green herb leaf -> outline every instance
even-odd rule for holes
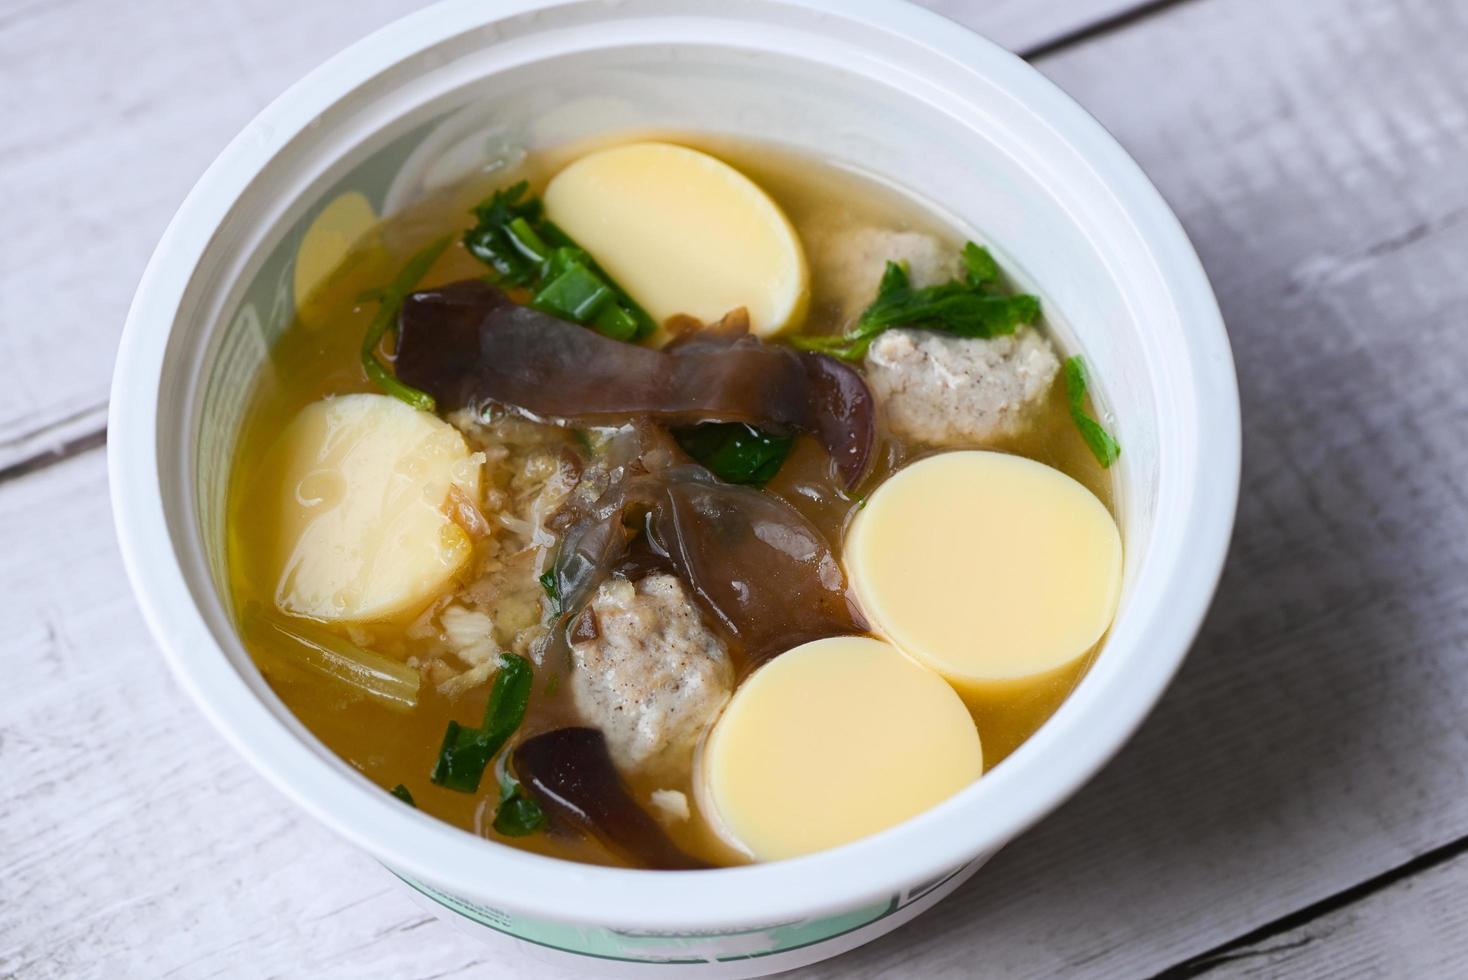
[[[553,614],[559,615],[561,611],[561,600],[558,581],[555,570],[552,568],[547,570],[537,579],[551,601]]]
[[[987,249],[970,241],[965,243],[961,255],[964,265],[967,282],[973,287],[990,287],[998,284],[1000,277],[1000,271],[997,263]]]
[[[463,792],[473,792],[477,790],[484,769],[491,760],[493,754],[487,751],[487,745],[478,729],[464,727],[455,720],[448,723],[436,764],[430,776],[433,783]]]
[[[500,664],[489,698],[483,723],[479,728],[468,728],[455,721],[449,722],[431,778],[433,783],[462,792],[476,792],[485,769],[523,720],[531,691],[533,676],[529,661],[514,654],[502,654]]]
[[[366,376],[387,393],[420,410],[432,412],[437,407],[431,396],[398,380],[379,359],[377,351],[382,339],[394,325],[403,301],[452,241],[449,235],[430,243],[412,256],[393,280],[386,286],[374,292],[379,307],[368,328],[361,347],[361,360]]]
[[[544,251],[543,247],[537,252],[540,257],[532,258],[521,248],[523,242],[512,236],[510,226],[518,220],[527,228],[542,216],[541,202],[535,197],[527,197],[529,186],[526,180],[495,192],[489,199],[474,207],[477,223],[463,236],[463,243],[469,252],[495,270],[497,281],[506,285],[527,286],[537,278]]]
[[[1029,295],[1005,295],[999,292],[999,269],[991,254],[984,248],[968,241],[962,251],[965,278],[922,288],[912,288],[905,266],[889,260],[879,284],[877,296],[848,331],[839,336],[795,337],[791,341],[794,346],[848,360],[860,360],[877,336],[894,325],[939,330],[962,337],[985,338],[1012,334],[1020,325],[1032,323],[1040,317],[1039,299]]]
[[[1063,369],[1065,383],[1071,416],[1083,439],[1102,468],[1109,468],[1119,457],[1121,449],[1116,441],[1086,410],[1085,405],[1089,384],[1088,371],[1081,356],[1076,354],[1065,361]]]
[[[416,804],[410,792],[405,785],[399,783],[390,790],[391,795],[392,795],[408,805],[416,808]]]
[[[500,802],[493,823],[494,830],[504,836],[515,837],[526,836],[542,828],[546,821],[543,810],[534,798],[530,796],[520,783],[507,773],[501,783]]]
[[[557,317],[588,326],[617,339],[632,341],[651,335],[656,326],[650,316],[627,295],[595,261],[555,224],[544,217],[542,202],[529,194],[528,182],[522,181],[498,191],[475,208],[476,224],[463,237],[467,250],[494,270],[493,280],[502,285],[528,288],[532,294],[529,305]]]
[[[795,436],[770,434],[745,423],[704,423],[695,426],[673,430],[673,435],[683,450],[725,482],[762,486],[777,474],[793,444]]]

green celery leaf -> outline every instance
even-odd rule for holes
[[[518,781],[507,775],[501,786],[500,802],[493,823],[494,830],[504,836],[515,837],[526,836],[542,828],[547,823],[543,810]]]
[[[1083,439],[1102,468],[1109,468],[1119,457],[1121,449],[1118,443],[1087,411],[1085,405],[1089,384],[1089,373],[1081,356],[1076,354],[1065,361],[1063,371],[1070,413]]]
[[[431,778],[434,783],[463,792],[476,792],[485,769],[523,720],[531,691],[533,675],[529,662],[515,654],[502,654],[500,664],[489,698],[483,723],[479,728],[468,728],[455,721],[449,722]]]
[[[485,751],[487,746],[478,729],[464,727],[456,721],[451,720],[447,725],[437,762],[430,776],[432,782],[460,792],[473,792],[477,790],[484,769],[492,758],[492,754]]]
[[[399,783],[390,790],[391,795],[392,795],[408,805],[416,808],[416,804],[411,793],[404,784]]]
[[[903,264],[888,261],[873,301],[843,335],[794,337],[791,345],[851,361],[861,360],[874,338],[893,326],[902,326],[937,330],[968,338],[987,338],[1012,334],[1019,326],[1035,322],[1041,314],[1038,298],[1028,295],[1005,295],[999,292],[999,269],[990,252],[970,241],[963,248],[964,278],[915,289]]]
[[[544,240],[554,248],[570,247],[576,248],[575,242],[557,225],[547,217],[542,217],[538,224],[539,233]]]
[[[999,284],[1000,270],[991,253],[985,248],[969,240],[965,245],[961,253],[967,282],[974,287],[982,287]]]
[[[464,245],[471,254],[494,269],[497,281],[507,285],[522,286],[531,285],[539,275],[540,258],[532,259],[511,231],[511,225],[518,220],[528,229],[540,219],[543,209],[538,197],[527,197],[529,182],[521,181],[497,192],[474,209],[478,222],[463,236]],[[540,255],[544,255],[544,246],[541,242]]]
[[[532,688],[533,672],[529,661],[517,654],[502,654],[500,668],[496,675],[481,729],[489,740],[495,744],[495,751],[504,744],[523,720]]]
[[[759,486],[769,481],[778,471],[793,445],[794,435],[771,434],[744,423],[705,423],[674,430],[673,435],[685,452],[725,482]]]

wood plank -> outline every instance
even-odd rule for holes
[[[29,366],[0,387],[0,471],[101,430],[117,339],[137,280],[167,221],[210,161],[264,104],[332,53],[420,5],[422,0],[195,2],[182,0],[141,0],[117,4],[36,3],[0,13],[0,64],[5,65],[0,105],[8,124],[0,135],[0,185],[5,188],[7,231],[0,242],[0,361]],[[935,6],[1016,49],[1040,44],[1134,5],[1140,0],[936,0]]]
[[[1302,925],[1170,973],[1167,980],[1205,976],[1212,980],[1256,980],[1286,976],[1296,980],[1334,980],[1338,978],[1449,977],[1464,975],[1463,949],[1468,948],[1468,876],[1468,856],[1461,855]]]
[[[222,148],[269,100],[330,53],[419,5],[413,0],[364,0],[351,4],[296,3],[275,0],[246,4],[153,0],[121,4],[35,3],[0,13],[0,109],[8,123],[0,133],[0,186],[4,187],[7,227],[0,244],[0,362],[27,365],[0,388],[0,471],[102,428],[116,342],[137,280],[163,229],[192,184]]]
[[[1157,0],[985,0],[916,0],[922,5],[956,21],[1014,51],[1022,53],[1049,46],[1061,39],[1122,17],[1135,10],[1152,6]]]
[[[1312,0],[1196,0],[1045,61],[1043,68],[1090,106],[1132,149],[1178,208],[1219,287],[1240,364],[1247,427],[1245,493],[1231,566],[1202,639],[1167,699],[1122,756],[1062,811],[1006,850],[961,892],[897,934],[806,976],[1136,976],[1158,971],[1468,833],[1468,670],[1468,555],[1463,554],[1468,396],[1459,386],[1468,340],[1460,327],[1468,286],[1453,258],[1468,253],[1468,66],[1457,54],[1468,34],[1463,11],[1424,0],[1392,6]],[[0,797],[0,903],[10,914],[0,916],[0,976],[154,975],[247,972],[355,976],[495,975],[514,968],[417,913],[366,859],[301,817],[230,754],[168,681],[128,599],[108,525],[99,452],[0,485],[0,534],[12,559],[0,568],[0,661],[10,694],[0,700],[0,769],[15,792]],[[1436,931],[1432,963],[1448,976],[1468,969],[1462,929]]]

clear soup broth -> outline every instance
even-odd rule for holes
[[[572,695],[571,662],[545,638],[557,626],[552,601],[538,582],[555,556],[556,543],[535,542],[535,511],[566,459],[582,467],[595,451],[599,432],[501,413],[467,434],[470,448],[484,453],[477,506],[491,528],[473,541],[474,553],[441,596],[398,617],[352,624],[312,623],[351,644],[403,663],[421,676],[415,708],[397,710],[298,665],[293,650],[247,625],[243,631],[251,654],[276,693],[324,744],[384,790],[403,785],[423,812],[500,843],[574,861],[639,867],[637,858],[591,834],[552,820],[538,832],[506,837],[492,826],[502,791],[493,765],[475,793],[452,790],[429,780],[448,724],[479,725],[493,682],[444,625],[443,611],[451,606],[490,617],[494,648],[523,654],[534,666],[527,711],[505,751],[537,733],[586,722]],[[228,555],[236,613],[276,607],[278,576],[273,549],[279,533],[258,503],[271,449],[296,414],[322,397],[380,390],[364,375],[359,348],[378,305],[362,297],[391,279],[426,243],[450,233],[455,239],[417,282],[418,290],[485,276],[487,269],[458,239],[475,221],[470,209],[497,189],[524,178],[533,194],[586,147],[530,156],[514,169],[486,174],[423,201],[364,231],[335,270],[324,276],[275,347],[253,393],[231,472]],[[788,216],[805,248],[811,297],[801,333],[835,335],[848,328],[857,312],[843,291],[840,251],[852,236],[875,230],[925,236],[957,255],[966,235],[954,223],[916,197],[817,159],[758,144],[677,133],[667,139],[705,151],[731,164],[760,185]],[[936,449],[894,433],[879,414],[872,467],[855,489],[842,486],[820,441],[810,433],[797,433],[788,456],[763,491],[784,500],[819,531],[839,559],[845,530],[867,495],[898,468]],[[1112,483],[1074,424],[1062,375],[1056,375],[1020,430],[973,445],[1034,459],[1071,476],[1113,510]],[[983,746],[984,770],[1001,763],[1056,710],[1095,657],[1095,647],[1062,670],[989,696],[966,699]],[[655,792],[681,791],[690,811],[658,822],[677,848],[710,865],[732,865],[750,860],[717,832],[701,809],[691,766],[682,771],[620,774],[632,798],[653,814]],[[731,645],[737,682],[749,671]]]

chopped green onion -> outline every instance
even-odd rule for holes
[[[524,217],[516,217],[506,225],[507,236],[523,255],[531,261],[538,264],[546,261],[550,252],[549,248],[534,231]]]
[[[612,304],[607,306],[592,320],[590,325],[599,332],[614,339],[631,342],[639,337],[639,324],[636,317],[626,309],[618,305]]]
[[[474,209],[477,222],[463,237],[467,250],[494,270],[493,280],[501,285],[525,287],[531,291],[530,306],[554,316],[588,326],[616,339],[634,341],[650,335],[656,326],[651,317],[628,296],[595,261],[555,224],[544,217],[541,200],[529,194],[528,182],[522,181],[498,191]]]
[[[878,335],[896,325],[944,331],[961,337],[986,338],[1011,334],[1021,325],[1032,323],[1040,317],[1039,299],[1029,295],[1006,295],[1000,292],[999,269],[990,252],[972,242],[966,242],[961,254],[965,270],[963,279],[921,288],[912,288],[906,267],[902,263],[888,261],[879,284],[877,296],[847,332],[838,336],[797,336],[790,341],[795,347],[850,360],[860,360]]]
[[[546,282],[534,293],[530,306],[559,318],[578,323],[585,323],[595,318],[614,298],[614,294],[608,285],[583,265],[572,265],[557,277]]]
[[[288,627],[277,621],[253,602],[245,610],[241,620],[242,633],[251,643],[265,673],[286,677],[304,672],[328,678],[392,710],[407,711],[417,707],[420,682],[419,672],[405,664],[358,646],[320,626],[302,621],[292,621]]]
[[[1070,412],[1073,420],[1083,439],[1099,464],[1104,468],[1109,468],[1119,457],[1121,450],[1115,439],[1086,411],[1085,404],[1089,383],[1088,371],[1081,356],[1076,354],[1065,361],[1063,371]]]
[[[405,785],[399,783],[390,790],[391,795],[392,795],[408,805],[416,808],[416,804],[412,795]]]
[[[517,218],[531,224],[540,218],[542,210],[539,200],[533,197],[525,198],[529,188],[528,182],[521,181],[497,192],[474,209],[478,221],[465,235],[462,242],[469,252],[495,270],[497,281],[507,285],[526,286],[539,276],[540,259],[532,260],[523,253],[520,243],[512,238],[508,229]]]
[[[585,267],[591,264],[590,256],[583,250],[573,245],[566,245],[555,248],[550,254],[545,267],[543,279],[552,280],[558,278],[575,267]]]
[[[683,450],[721,479],[730,483],[760,486],[766,483],[778,472],[794,442],[794,436],[770,434],[746,423],[706,423],[673,431],[674,437]]]
[[[403,301],[451,242],[451,236],[446,236],[431,243],[412,256],[394,279],[375,294],[379,307],[368,327],[361,348],[361,360],[366,375],[384,391],[417,409],[432,412],[436,407],[434,399],[426,393],[403,383],[390,373],[378,357],[378,348],[383,338],[394,325]]]
[[[529,661],[514,654],[503,654],[488,701],[483,723],[479,728],[468,728],[455,721],[449,722],[431,778],[433,783],[462,792],[476,792],[485,769],[523,720],[531,691],[533,676]]]

